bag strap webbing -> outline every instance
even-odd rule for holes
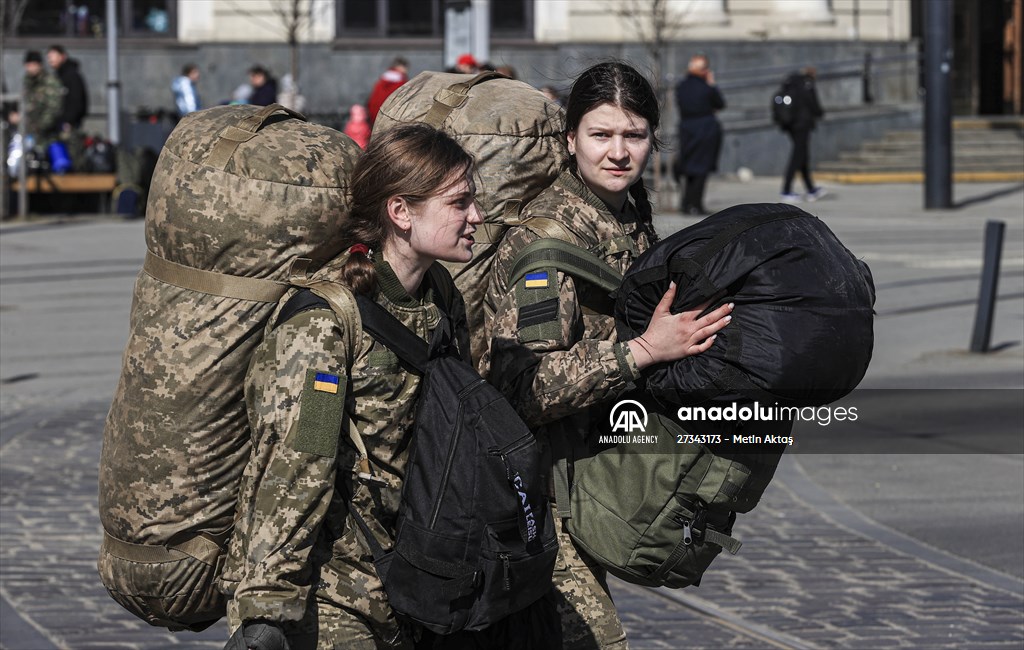
[[[574,277],[588,281],[610,293],[618,289],[622,282],[622,275],[594,254],[583,248],[559,239],[545,238],[534,241],[526,246],[513,261],[509,279],[509,286],[513,285],[525,275],[534,270],[551,266]]]
[[[292,118],[307,121],[302,114],[278,104],[271,104],[239,120],[236,124],[225,127],[220,133],[205,162],[206,165],[218,169],[223,170],[240,144],[251,140],[268,119],[275,113],[282,112]]]
[[[223,534],[221,543],[197,533],[181,542],[171,544],[155,545],[131,543],[116,538],[104,531],[102,550],[108,554],[128,561],[146,564],[163,563],[182,559],[183,556],[188,556],[208,565],[213,565],[217,558],[222,552],[222,545],[228,536]]]
[[[288,284],[271,280],[230,275],[216,272],[198,269],[172,262],[147,251],[143,267],[144,272],[159,281],[186,289],[217,296],[257,302],[277,302],[288,289]]]
[[[429,345],[417,336],[389,312],[377,303],[360,295],[356,299],[363,328],[377,340],[382,343],[420,374],[425,372],[429,355]]]
[[[553,471],[552,480],[555,493],[556,509],[556,516],[561,519],[571,518],[570,492],[568,471],[570,448],[565,432],[559,432],[549,438],[553,463]]]
[[[467,101],[469,90],[474,86],[492,79],[509,78],[504,75],[493,71],[485,71],[463,82],[457,83],[441,89],[435,94],[433,103],[422,122],[436,129],[440,129],[442,125],[455,109],[460,108]]]

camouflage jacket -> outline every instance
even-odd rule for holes
[[[60,128],[58,121],[62,108],[64,88],[58,79],[44,70],[35,76],[26,75],[24,79],[25,107],[22,115],[26,121],[25,132],[36,137],[37,141],[53,136]]]
[[[228,609],[236,620],[266,619],[289,624],[299,622],[313,603],[346,609],[368,620],[382,639],[395,640],[400,632],[372,564],[372,554],[348,511],[349,499],[385,548],[394,536],[401,486],[406,466],[420,378],[402,368],[396,355],[364,332],[359,332],[353,360],[347,358],[346,334],[331,310],[315,309],[299,313],[274,329],[275,313],[265,339],[252,357],[244,389],[252,436],[252,454],[242,479],[236,522],[221,586],[233,597]],[[377,265],[379,290],[374,299],[426,341],[443,314],[433,300],[435,288],[427,288],[421,301],[408,295],[386,261]],[[354,425],[364,441],[374,473],[388,482],[387,486],[370,488],[355,478],[358,454],[347,432]],[[464,321],[464,304],[454,291],[453,322]]]
[[[523,224],[508,231],[498,249],[485,301],[486,324],[491,343],[480,364],[482,374],[507,395],[522,418],[533,428],[555,422],[581,432],[589,431],[587,408],[618,396],[629,390],[640,374],[627,344],[617,341],[611,301],[601,290],[551,267],[509,286],[509,271],[518,253],[542,235],[531,228],[528,219],[539,216],[556,220],[572,234],[574,244],[598,253],[608,263],[622,273],[655,239],[652,227],[641,222],[634,206],[629,202],[618,217],[572,173],[566,171],[524,209]]]

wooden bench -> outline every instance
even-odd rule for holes
[[[26,179],[26,189],[29,193],[48,194],[100,194],[100,204],[102,212],[109,212],[111,195],[117,185],[116,180],[116,175],[112,173],[73,173],[61,175],[51,174],[36,174],[32,173]],[[12,179],[10,187],[11,192],[17,192],[19,188],[19,183],[17,179]]]

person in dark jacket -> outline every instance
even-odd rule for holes
[[[726,107],[725,101],[721,93],[714,85],[714,76],[707,57],[703,55],[695,55],[690,59],[687,77],[676,86],[676,96],[679,112],[679,157],[675,172],[677,177],[685,177],[685,190],[682,194],[682,214],[695,215],[707,214],[703,199],[707,177],[711,172],[716,171],[723,136],[721,125],[714,113]]]
[[[257,65],[252,67],[249,71],[250,82],[253,90],[248,103],[255,105],[266,106],[277,102],[277,83],[268,70],[261,66]]]
[[[62,85],[64,89],[63,101],[58,122],[62,131],[67,132],[80,130],[82,122],[88,111],[88,95],[86,85],[79,71],[79,65],[77,61],[68,57],[66,50],[61,45],[51,45],[45,54],[47,62]]]
[[[817,122],[824,114],[816,90],[815,81],[816,71],[812,66],[788,77],[785,85],[788,93],[793,99],[793,117],[791,123],[783,128],[792,141],[792,147],[784,178],[781,198],[783,202],[794,203],[800,200],[800,195],[793,193],[792,186],[795,175],[799,170],[805,186],[807,200],[814,201],[824,196],[826,192],[825,188],[815,187],[811,176],[809,151],[811,134]]]

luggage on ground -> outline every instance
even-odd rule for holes
[[[449,133],[476,161],[475,180],[478,204],[485,221],[476,231],[472,260],[466,264],[446,263],[465,299],[468,323],[472,334],[472,355],[474,362],[478,361],[485,347],[483,303],[494,252],[509,225],[517,223],[520,209],[554,181],[567,159],[562,108],[538,90],[521,81],[512,80],[491,71],[475,76],[424,71],[399,88],[385,101],[374,123],[373,134],[383,132],[399,124],[422,122]]]
[[[224,613],[225,601],[215,586],[231,531],[240,476],[249,457],[250,437],[243,395],[244,376],[251,356],[299,258],[328,260],[340,251],[340,226],[349,202],[349,177],[360,148],[338,131],[306,122],[305,118],[276,104],[267,107],[229,106],[200,111],[183,118],[164,145],[153,176],[146,214],[147,257],[135,286],[130,329],[119,384],[106,422],[99,472],[99,507],[104,536],[98,567],[104,585],[118,603],[153,625],[195,630],[206,628]]]

